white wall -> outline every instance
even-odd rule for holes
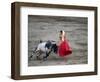
[[[61,4],[76,5],[81,5],[94,6],[98,6],[99,11],[98,16],[98,22],[100,22],[100,0],[0,0],[0,82],[14,82],[15,80],[10,79],[10,73],[11,67],[10,69],[11,63],[11,2],[18,1],[32,2],[45,3]],[[83,82],[87,81],[88,82],[88,81],[99,82],[100,80],[99,81],[100,77],[100,71],[99,71],[99,75],[95,76],[96,75],[92,76],[87,76],[71,77],[58,78],[46,79],[30,80],[22,80],[25,82],[29,81],[30,82],[34,81],[37,82],[43,81],[48,82],[56,81],[63,82],[65,81],[70,82],[68,81],[73,82],[81,82],[79,81]],[[100,50],[97,51],[99,51],[98,56],[98,62],[100,62]],[[100,28],[98,28],[98,34],[99,36],[100,34]],[[98,38],[98,43],[99,41],[100,43],[100,38]],[[100,69],[100,63],[99,65],[99,69]],[[100,25],[99,23],[98,27],[100,26]],[[98,48],[99,50],[100,48],[100,47]],[[100,45],[99,43],[98,44]]]

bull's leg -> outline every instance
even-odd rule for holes
[[[34,52],[32,52],[31,56],[28,58],[32,59],[33,55]]]
[[[36,54],[36,58],[38,61],[39,57],[40,51],[37,51]]]
[[[40,52],[39,50],[36,56],[37,59],[40,59],[40,57],[42,54],[41,50]]]
[[[29,58],[31,59],[33,56],[32,54]]]
[[[36,53],[37,46],[32,52],[31,56],[29,58],[31,59],[33,57],[34,53]]]
[[[43,60],[46,60],[49,55],[50,55],[51,51],[47,52],[46,51],[46,56],[43,57]]]

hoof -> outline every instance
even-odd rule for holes
[[[28,58],[32,58],[34,56],[32,55]]]
[[[43,56],[43,61],[46,61],[48,59],[44,57]]]
[[[35,59],[40,60],[40,57],[38,56],[35,57],[37,58]]]

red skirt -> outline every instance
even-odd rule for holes
[[[63,57],[72,53],[72,50],[67,40],[63,41],[58,47],[58,52],[59,56]]]

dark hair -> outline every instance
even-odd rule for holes
[[[60,33],[64,32],[62,31],[61,29]]]

